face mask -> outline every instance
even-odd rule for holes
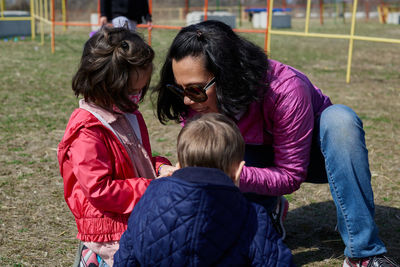
[[[128,95],[128,98],[133,104],[138,105],[139,102],[142,94],[142,92],[141,90],[138,94],[134,94]],[[121,111],[118,107],[114,105],[113,108],[114,111],[120,113],[125,113]]]
[[[137,94],[132,94],[128,96],[129,100],[133,103],[137,105],[138,105],[139,102],[142,94],[142,91],[141,91]]]

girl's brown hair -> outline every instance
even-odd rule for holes
[[[124,27],[118,28],[114,28],[102,27],[99,31],[90,38],[85,44],[79,68],[72,81],[72,88],[76,96],[82,95],[87,102],[92,102],[106,109],[111,110],[113,105],[117,106],[122,112],[133,112],[137,107],[128,99],[129,83],[130,73],[134,70],[137,72],[152,67],[152,63],[154,56],[154,50],[137,34]],[[148,88],[143,88],[141,99],[142,100]]]
[[[242,136],[236,124],[230,119],[222,114],[214,113],[207,113],[188,122],[178,135],[177,146],[177,150],[178,160],[181,167],[202,167],[217,168],[229,175],[233,165],[241,162],[244,157],[245,144]]]

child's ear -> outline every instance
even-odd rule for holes
[[[233,180],[235,185],[238,187],[239,187],[240,183],[240,175],[242,171],[244,164],[245,166],[245,161],[241,161],[238,166],[236,170],[234,180]]]

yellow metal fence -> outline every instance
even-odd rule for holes
[[[304,32],[273,30],[271,29],[272,21],[272,13],[274,2],[274,0],[267,0],[268,14],[267,19],[268,21],[266,30],[256,30],[252,29],[248,30],[244,29],[234,29],[238,32],[246,32],[261,33],[265,34],[265,49],[268,54],[270,54],[270,47],[271,35],[281,35],[303,37],[342,39],[349,40],[347,67],[346,78],[346,82],[350,83],[351,68],[354,40],[400,44],[400,39],[390,38],[385,38],[361,36],[355,34],[356,13],[357,11],[358,0],[353,0],[352,9],[352,15],[351,26],[349,34],[345,34],[313,33],[309,31],[309,27],[311,8],[311,0],[307,1],[306,9],[305,26]],[[5,8],[4,0],[0,0],[0,20],[31,20],[31,34],[33,41],[35,38],[35,22],[38,21],[40,30],[41,44],[44,44],[44,24],[47,24],[51,26],[51,40],[52,54],[55,50],[55,25],[64,25],[65,28],[67,25],[78,26],[89,26],[94,25],[89,23],[68,23],[66,16],[66,4],[65,0],[62,0],[62,22],[55,22],[54,0],[30,0],[30,17],[4,17],[3,13]],[[153,28],[166,29],[176,29],[177,27],[165,25],[153,25]],[[205,1],[205,5],[204,7],[205,13],[208,9],[208,1]],[[151,44],[151,30],[149,30],[149,41]],[[150,4],[151,7],[151,0],[149,0]]]
[[[309,32],[309,25],[311,5],[311,0],[307,0],[306,15],[305,24],[305,28],[304,32],[295,32],[275,30],[271,29],[273,0],[268,0],[267,6],[269,6],[268,11],[268,25],[266,33],[266,38],[265,49],[269,55],[270,51],[270,39],[272,34],[279,35],[295,36],[308,37],[325,38],[342,39],[349,39],[348,58],[347,63],[346,82],[349,83],[350,82],[351,68],[353,49],[354,40],[358,40],[376,42],[400,44],[400,39],[390,38],[369,37],[365,36],[361,36],[355,35],[355,31],[356,15],[357,10],[358,0],[353,0],[353,4],[351,26],[350,33],[346,35],[344,34],[335,34],[313,33]]]

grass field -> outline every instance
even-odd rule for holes
[[[56,150],[71,112],[77,107],[77,101],[71,89],[71,79],[77,68],[83,44],[88,37],[89,29],[71,28],[65,32],[57,27],[56,44],[56,53],[51,55],[49,36],[42,47],[38,41],[27,40],[16,42],[0,42],[0,241],[0,266],[71,266],[77,245],[75,222],[63,198],[63,182],[59,174]],[[304,72],[334,102],[351,106],[363,119],[369,153],[376,207],[376,221],[380,229],[380,234],[391,255],[400,262],[400,76],[400,45],[355,41],[353,58],[351,84],[345,84],[348,41],[312,38],[272,36],[270,57],[293,66]],[[344,247],[338,233],[334,230],[336,222],[335,210],[327,185],[317,185],[303,184],[300,190],[289,196],[290,208],[286,223],[288,235],[286,242],[293,251],[297,266],[342,266]],[[163,126],[155,119],[151,102],[148,97],[140,108],[147,122],[154,153],[165,155],[176,163],[175,139],[180,127],[173,123]],[[153,30],[153,46],[156,52],[155,69],[152,85],[158,80],[158,71],[170,43],[177,31]],[[361,35],[400,38],[400,27],[396,25],[383,25],[376,22],[362,22],[356,28],[356,33]],[[349,33],[350,25],[326,21],[324,26],[311,23],[310,32]],[[264,35],[246,34],[245,36],[263,47]],[[293,30],[301,30],[303,24],[294,23]]]

